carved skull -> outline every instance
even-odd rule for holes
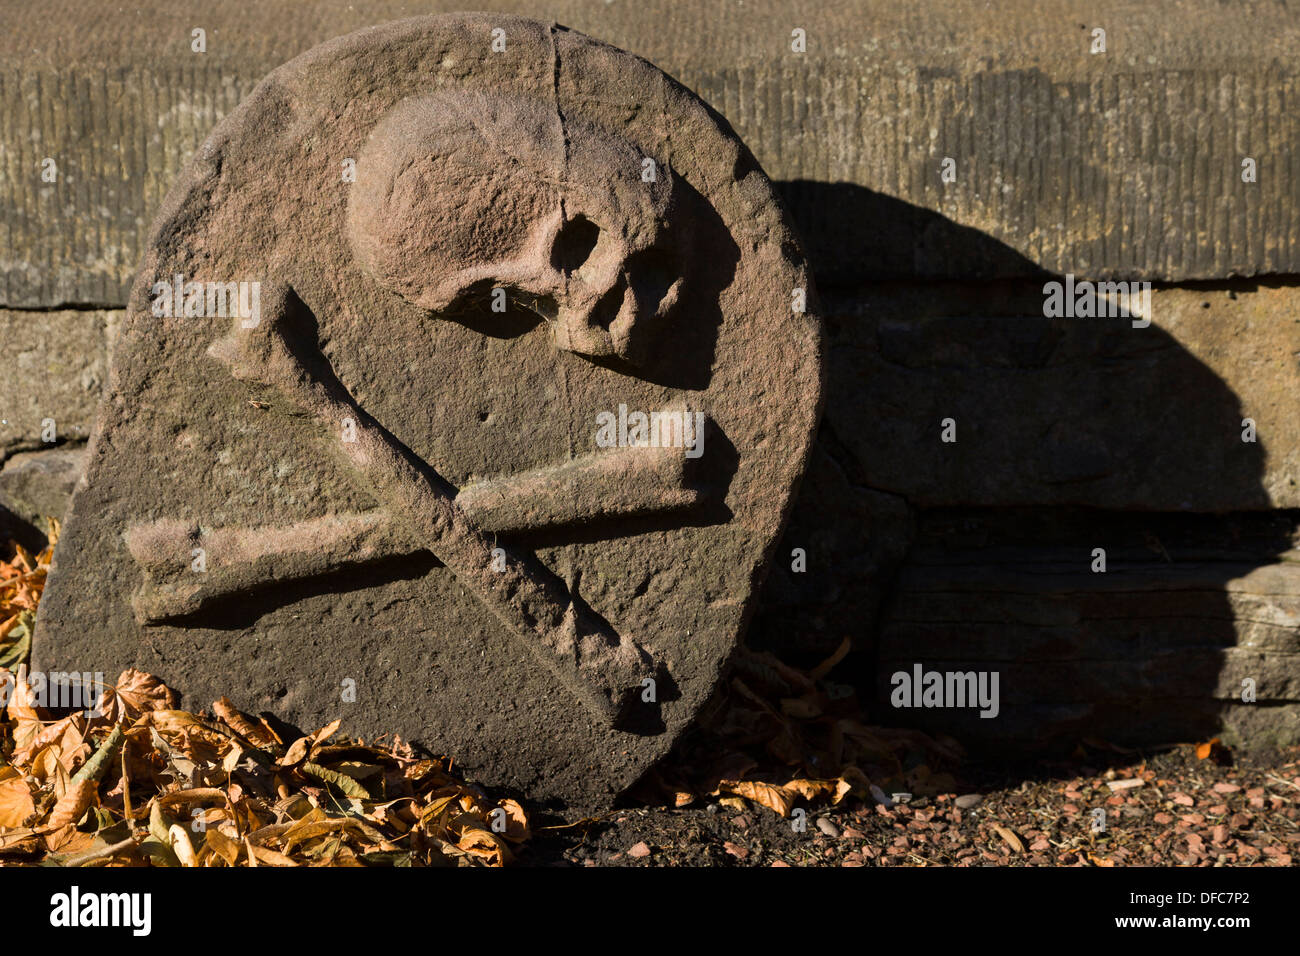
[[[632,144],[559,112],[556,105],[538,100],[462,93],[408,98],[377,124],[360,156],[348,210],[347,234],[360,263],[377,282],[423,309],[442,314],[474,299],[487,298],[497,286],[512,291],[553,322],[555,345],[561,349],[596,358],[620,358],[634,365],[648,358],[656,336],[679,303],[692,257],[683,190],[669,169],[651,167]]]

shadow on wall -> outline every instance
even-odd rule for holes
[[[1277,563],[1292,546],[1294,515],[1273,510],[1262,485],[1263,443],[1242,441],[1242,403],[1219,377],[1162,328],[1158,294],[1151,326],[1134,329],[1132,318],[1045,318],[1044,283],[1058,280],[994,239],[923,209],[849,184],[779,183],[813,254],[830,341],[827,409],[809,469],[768,581],[751,642],[806,662],[826,656],[847,634],[856,640],[858,692],[872,697],[878,721],[948,732],[971,748],[1026,752],[1071,746],[1085,737],[1147,745],[1210,736],[1225,719],[1253,737],[1295,735],[1286,686],[1296,638],[1280,606],[1300,595],[1300,566]],[[893,709],[891,674],[922,670],[998,672],[998,717],[982,718],[972,708]],[[824,277],[817,251],[851,248],[862,249],[858,273],[913,276],[844,287],[835,264]],[[1214,322],[1210,304],[1252,286],[1238,281],[1199,290],[1208,301],[1195,321]],[[1245,676],[1257,681],[1259,704],[1237,704]],[[793,548],[807,550],[807,572],[791,571]],[[937,281],[914,276],[951,273],[957,263],[966,279]],[[942,441],[945,418],[955,441]],[[1197,332],[1184,320],[1179,335]]]
[[[922,207],[847,182],[828,183],[806,180],[789,180],[774,183],[799,229],[805,249],[823,286],[860,282],[863,278],[915,280],[919,276],[938,278],[977,279],[1045,276],[1046,272],[1033,262],[994,238]]]

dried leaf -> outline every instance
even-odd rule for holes
[[[772,810],[782,817],[788,817],[795,801],[795,794],[782,787],[759,781],[739,781],[722,781],[719,786],[719,790],[745,798]]]
[[[259,862],[274,866],[289,867],[295,867],[299,865],[289,857],[278,852],[262,847],[253,845],[251,849],[255,859]]]
[[[992,828],[1011,848],[1014,852],[1022,854],[1026,851],[1023,843],[1017,835],[1010,829],[1002,825],[994,824]]]
[[[86,812],[95,798],[99,782],[92,780],[79,780],[74,779],[67,790],[57,802],[46,823],[40,830],[50,835],[47,839],[47,846],[51,851],[60,849],[71,835],[70,831]]]
[[[26,751],[35,737],[40,733],[44,726],[36,707],[36,698],[29,685],[26,665],[21,665],[18,670],[9,698],[7,713],[10,720],[14,723],[13,734],[15,745],[15,760],[18,760],[19,753]]]
[[[1197,745],[1196,750],[1196,755],[1199,760],[1204,760],[1209,758],[1224,749],[1220,738],[1215,737],[1204,743]]]
[[[8,832],[0,833],[0,853],[26,853],[36,851],[40,845],[40,835],[35,829],[25,828],[17,830],[12,830]]]
[[[148,711],[174,711],[178,704],[177,695],[159,679],[147,673],[131,668],[120,674],[116,686],[110,690],[123,704],[129,716],[136,717]]]
[[[35,812],[35,807],[30,788],[23,776],[11,767],[0,768],[0,827],[9,828],[22,828]]]
[[[385,843],[382,833],[354,817],[322,819],[318,820],[303,820],[291,827],[283,836],[283,844],[287,852],[297,845],[339,831],[352,831],[357,835],[374,843]]]
[[[512,799],[504,799],[499,806],[506,811],[506,829],[502,835],[506,840],[517,843],[523,842],[532,837],[526,814],[522,806],[516,801]]]
[[[279,766],[286,769],[294,767],[308,759],[314,740],[309,737],[301,737],[293,742],[283,756],[276,761]]]
[[[361,800],[367,800],[371,798],[369,793],[363,785],[347,775],[318,765],[309,761],[305,761],[300,768],[303,773],[334,786],[346,795]]]
[[[236,866],[243,851],[243,844],[231,838],[216,828],[211,828],[206,831],[205,838],[205,846],[230,866]]]
[[[13,668],[25,661],[30,651],[32,625],[35,617],[31,611],[22,611],[4,627],[7,633],[0,637],[0,667]]]
[[[461,835],[456,845],[458,849],[486,859],[498,866],[503,866],[512,860],[512,856],[505,842],[492,832],[479,828],[468,828]]]
[[[213,703],[213,712],[226,724],[252,744],[259,747],[267,747],[275,745],[277,741],[259,724],[254,723],[237,709],[226,696]]]
[[[194,867],[198,866],[197,854],[187,831],[178,824],[169,827],[168,840],[170,846],[183,867]]]
[[[55,833],[73,825],[83,816],[96,797],[99,781],[111,762],[122,741],[124,733],[122,725],[117,724],[99,749],[72,779],[67,790],[56,804],[45,827],[48,832]],[[50,850],[58,849],[56,845],[49,845]],[[58,843],[58,839],[46,843]]]
[[[871,790],[872,784],[868,777],[856,766],[850,765],[843,768],[837,783],[833,803],[838,806],[847,796],[865,797]]]
[[[786,789],[792,791],[807,800],[812,801],[823,795],[834,795],[841,782],[837,780],[813,779],[794,779],[785,784]]]

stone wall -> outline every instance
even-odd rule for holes
[[[750,640],[796,659],[818,658],[850,635],[859,685],[875,689],[880,719],[944,729],[975,745],[1067,746],[1083,736],[1150,743],[1226,729],[1248,743],[1300,738],[1296,529],[1300,508],[1300,419],[1295,415],[1300,337],[1295,274],[1300,273],[1300,176],[1294,166],[1300,22],[1282,3],[1099,2],[1082,16],[1068,3],[824,3],[810,10],[763,0],[709,10],[556,0],[545,15],[646,57],[698,92],[728,119],[779,187],[806,239],[830,333],[830,385],[822,433]],[[213,125],[273,67],[325,39],[391,18],[456,8],[450,3],[297,4],[272,2],[158,3],[117,15],[88,2],[59,2],[0,11],[0,341],[8,365],[0,379],[0,493],[16,534],[32,539],[31,521],[64,507],[106,372],[109,345],[150,219],[167,187]],[[891,710],[888,676],[919,661],[932,668],[1001,670],[1001,719],[984,722],[969,712]],[[1044,318],[1044,282],[1062,276],[1154,282],[1144,329],[1126,319]],[[1245,677],[1257,682],[1258,703],[1239,703]],[[807,550],[807,571],[790,570],[791,549]],[[507,2],[498,9],[540,16],[528,3]],[[807,52],[791,51],[794,29],[806,31]],[[1243,419],[1252,419],[1259,440],[1242,442]],[[1093,572],[1095,548],[1106,550],[1107,572]],[[205,30],[206,52],[192,51],[193,29]],[[1106,51],[1094,53],[1095,29],[1105,30]],[[948,417],[957,441],[940,441]],[[58,442],[42,441],[52,418]]]

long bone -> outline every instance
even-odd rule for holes
[[[125,536],[127,547],[145,576],[132,602],[139,623],[149,625],[191,616],[238,595],[393,559],[409,558],[428,549],[399,519],[378,510],[347,514],[333,514],[279,526],[200,527],[196,521],[171,518],[130,526]],[[462,488],[455,500],[483,534],[505,536],[585,525],[612,517],[658,516],[689,510],[703,499],[703,491],[688,484],[682,449],[670,447],[632,447],[600,452],[551,467],[481,482]],[[196,575],[190,568],[192,551],[201,546],[205,556],[204,572]],[[573,492],[577,488],[586,492],[580,500]]]
[[[391,516],[397,516],[522,645],[605,724],[613,726],[653,671],[650,657],[632,639],[618,635],[570,595],[565,585],[538,561],[501,551],[474,526],[434,469],[406,449],[361,408],[336,379],[314,341],[307,343],[290,328],[292,290],[276,283],[263,309],[261,322],[247,329],[237,319],[230,333],[209,346],[209,354],[226,365],[236,379],[271,385],[329,429],[338,429],[351,418],[355,440],[331,442],[342,461]]]

